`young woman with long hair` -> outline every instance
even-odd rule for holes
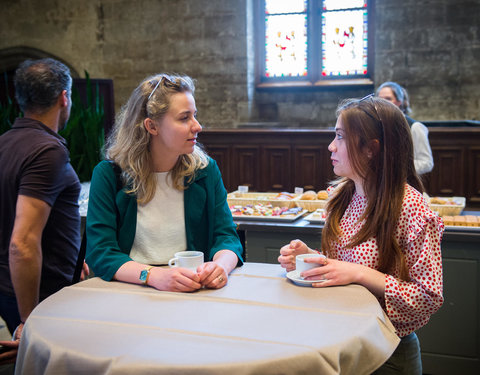
[[[390,359],[378,370],[378,374],[396,373],[407,374],[421,374],[421,360],[419,343],[414,331],[426,324],[431,316],[443,304],[442,262],[440,245],[444,227],[440,218],[430,210],[423,196],[423,186],[416,173],[413,160],[413,146],[408,124],[403,114],[396,106],[385,100],[371,96],[359,100],[347,100],[340,105],[337,111],[336,135],[329,148],[335,174],[340,177],[327,188],[330,196],[326,209],[327,217],[322,233],[322,251],[328,258],[312,258],[306,262],[318,263],[322,266],[303,272],[301,276],[307,279],[325,281],[313,283],[314,288],[355,283],[365,286],[375,295],[393,324],[402,342]],[[294,240],[280,250],[279,262],[288,271],[295,270],[295,255],[318,252],[299,240]]]

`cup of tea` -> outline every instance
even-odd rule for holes
[[[316,263],[307,263],[306,264],[305,259],[310,258],[326,258],[325,255],[321,254],[302,254],[296,256],[296,271],[298,272],[298,276],[302,278],[303,279],[304,278],[299,275],[303,272],[313,268],[323,266],[323,265]]]
[[[182,251],[174,254],[174,258],[170,259],[168,263],[169,267],[180,267],[190,269],[196,272],[198,266],[204,263],[204,253],[199,251]]]

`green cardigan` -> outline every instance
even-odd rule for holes
[[[107,161],[101,161],[94,169],[91,183],[86,224],[87,243],[86,252],[86,261],[96,275],[107,281],[111,280],[119,268],[125,263],[132,260],[129,255],[133,244],[136,230],[137,208],[136,196],[117,189],[117,179],[111,163]],[[185,221],[187,244],[187,249],[205,252],[205,261],[211,260],[217,251],[224,249],[229,249],[237,255],[241,266],[243,249],[236,231],[236,226],[234,222],[226,200],[227,193],[224,187],[220,172],[216,163],[213,159],[209,159],[208,167],[197,171],[194,181],[190,183],[184,193]]]

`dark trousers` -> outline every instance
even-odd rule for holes
[[[7,325],[8,329],[12,335],[16,328],[20,323],[21,321],[18,309],[16,298],[12,296],[5,295],[0,292],[0,315]]]
[[[392,355],[378,370],[372,374],[376,375],[422,375],[422,367],[420,347],[419,341],[416,334],[414,332],[402,338],[398,346]]]

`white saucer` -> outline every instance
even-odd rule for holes
[[[294,270],[289,272],[286,275],[287,278],[295,284],[301,286],[311,286],[312,283],[322,282],[326,281],[324,279],[314,280],[305,280],[301,278],[298,271]]]

